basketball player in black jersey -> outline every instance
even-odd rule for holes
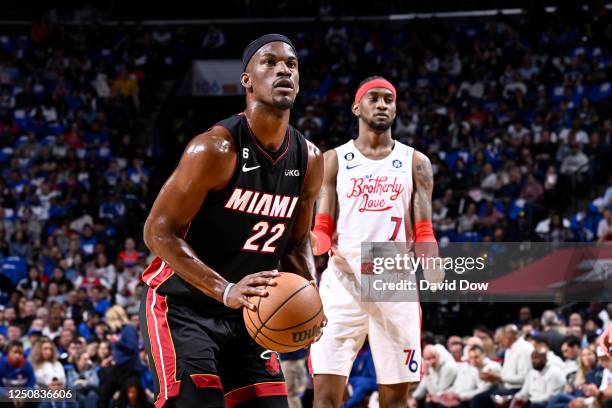
[[[255,308],[253,297],[268,295],[264,285],[273,285],[280,264],[283,270],[299,274],[311,280],[314,272],[311,250],[307,240],[315,200],[322,183],[323,162],[321,153],[289,124],[290,111],[299,89],[298,55],[289,39],[277,34],[269,34],[256,40],[244,50],[241,81],[246,91],[246,110],[220,122],[204,133],[195,137],[187,147],[176,169],[162,188],[152,208],[144,228],[144,241],[157,257],[142,275],[148,287],[141,303],[141,327],[157,381],[155,406],[198,407],[287,407],[286,389],[276,354],[257,345],[248,335],[242,319],[242,307]]]

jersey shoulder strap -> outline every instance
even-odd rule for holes
[[[349,141],[335,148],[338,158],[339,163],[344,160],[345,161],[351,161],[355,158],[354,149],[354,145],[353,140],[349,140]]]
[[[238,134],[241,127],[243,118],[243,114],[236,114],[229,117],[218,122],[210,128],[218,126],[225,128],[232,136],[235,142],[239,142],[239,136]]]

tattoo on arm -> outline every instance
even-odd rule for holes
[[[432,203],[433,181],[433,171],[429,160],[425,159],[423,162],[416,165],[414,177],[415,190],[413,200],[413,205],[415,218],[415,222],[423,220],[431,220],[432,214]]]

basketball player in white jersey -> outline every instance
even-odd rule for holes
[[[392,84],[381,77],[370,77],[360,84],[352,108],[353,113],[358,119],[358,138],[324,154],[324,179],[314,229],[311,235],[314,252],[318,255],[331,251],[329,263],[320,283],[320,293],[328,322],[322,338],[311,347],[311,360],[314,377],[314,408],[336,408],[341,406],[344,389],[355,357],[368,335],[379,387],[380,407],[406,407],[411,385],[421,380],[421,310],[418,302],[362,302],[360,285],[361,267],[361,242],[414,242],[417,253],[424,252],[428,256],[437,256],[438,252],[431,221],[431,201],[433,186],[433,176],[430,161],[426,156],[410,147],[392,139],[391,126],[396,115],[396,91]],[[441,282],[440,272],[426,271],[425,279]]]

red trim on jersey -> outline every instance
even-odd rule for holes
[[[422,340],[422,310],[420,304],[419,305],[419,346],[417,347],[421,348]],[[423,369],[422,352],[422,348],[420,351],[420,360],[419,369],[420,373],[419,382],[422,380],[423,374]],[[417,300],[418,298],[418,290],[417,292]]]
[[[264,147],[261,144],[255,135],[250,126],[247,119],[245,119],[249,133],[257,148],[271,161],[272,165],[274,165],[278,162],[288,153],[291,143],[291,134],[289,126],[286,132],[287,143],[285,149],[281,155],[275,160],[271,157]]]
[[[215,388],[219,389],[223,392],[223,388],[219,376],[214,374],[191,374],[190,376],[196,387],[197,388]]]
[[[159,286],[174,274],[174,272],[160,257],[155,257],[153,260],[145,270],[141,276],[141,280],[149,286],[150,288],[155,289]]]
[[[166,316],[168,308],[166,301],[166,297],[158,295],[155,290],[149,290],[147,294],[146,305],[146,324],[151,346],[151,353],[153,357],[155,369],[159,383],[159,393],[155,402],[155,408],[162,408],[169,399],[179,395],[180,383],[176,378],[176,355],[168,323]]]
[[[301,192],[300,196],[302,196],[305,188],[306,187],[306,183],[308,179],[308,173],[310,164],[309,161],[309,145],[307,140],[305,140],[306,152],[306,162],[305,173],[303,176],[303,178]],[[297,144],[297,139],[296,142]]]
[[[232,408],[240,403],[254,399],[269,396],[284,396],[288,395],[285,382],[264,382],[250,385],[236,389],[225,394],[225,400],[227,404],[227,408]]]
[[[313,372],[312,362],[311,355],[311,354],[310,351],[308,356],[307,363],[307,368],[309,373],[311,377],[314,375]]]

